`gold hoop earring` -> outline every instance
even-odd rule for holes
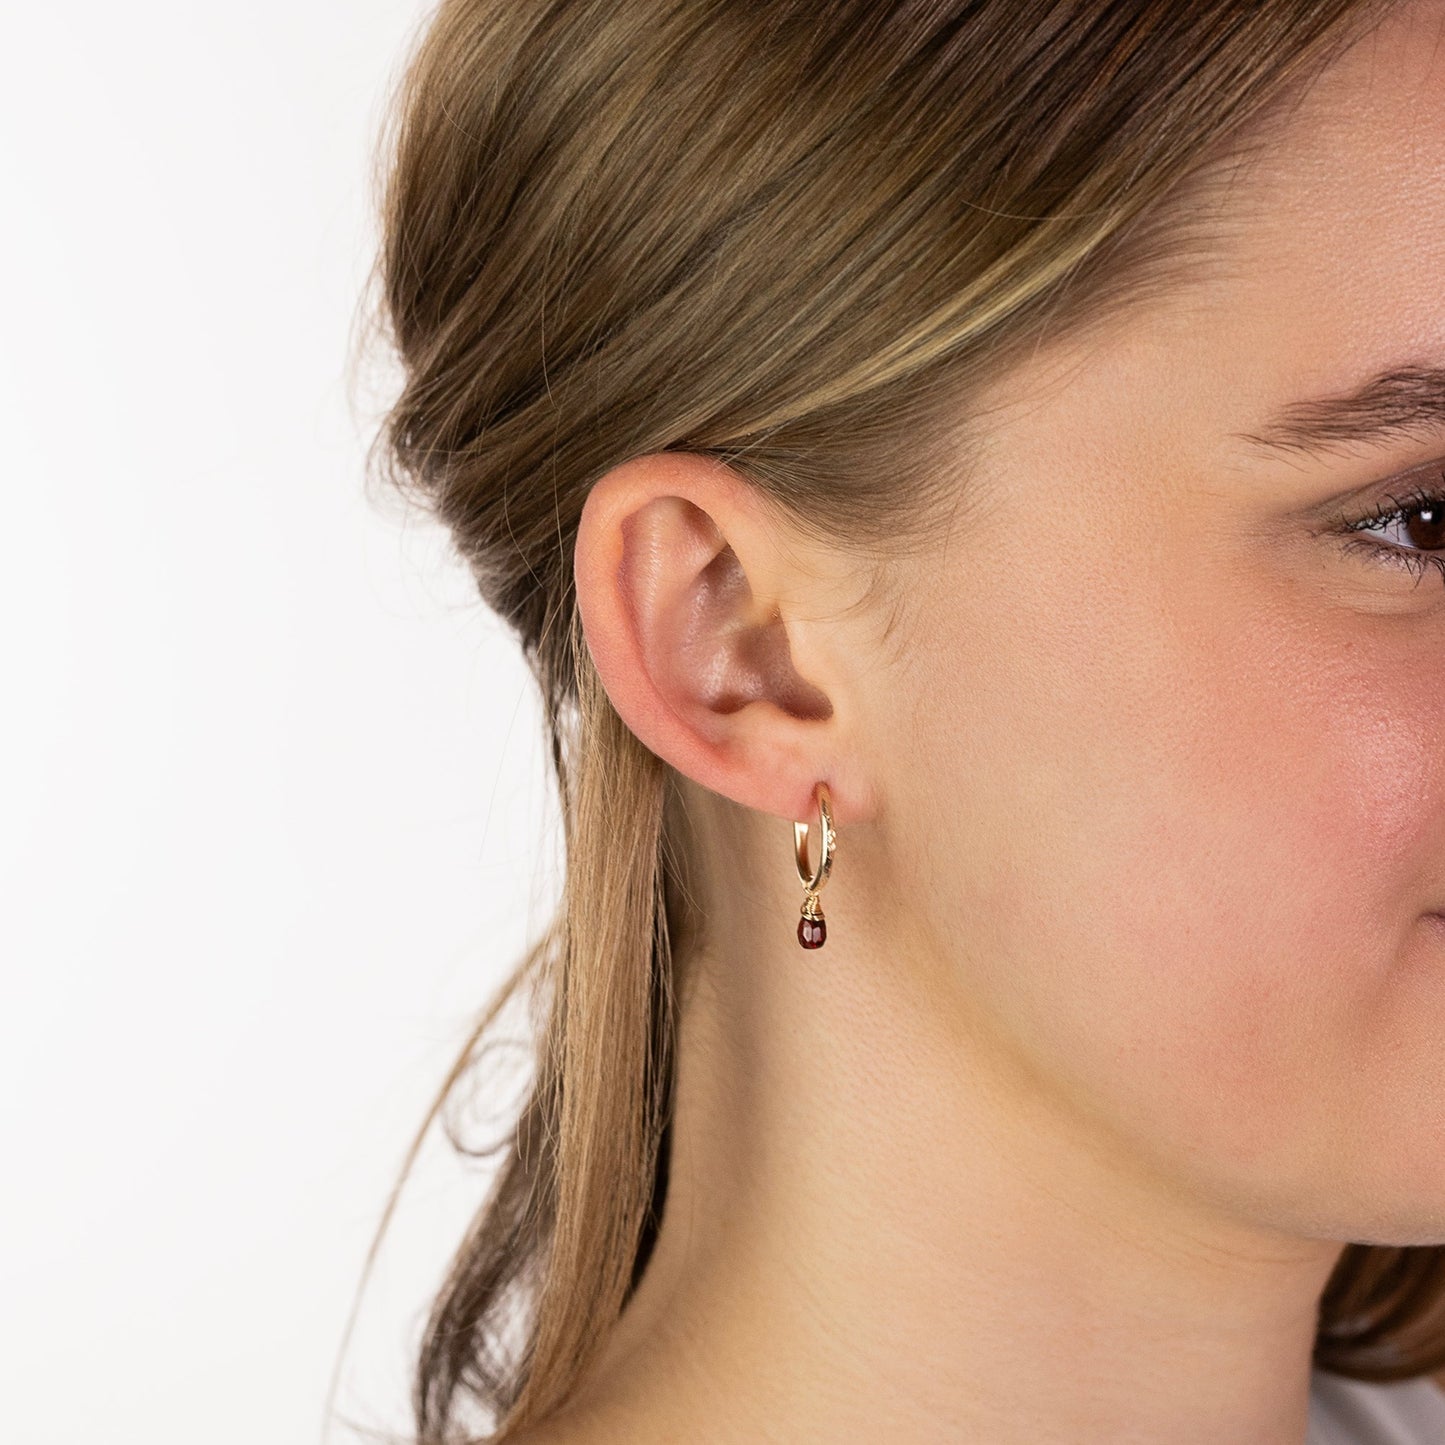
[[[796,865],[799,878],[806,890],[797,932],[799,944],[806,948],[821,948],[826,941],[826,921],[817,898],[830,873],[836,838],[832,823],[830,792],[825,782],[818,782],[815,793],[821,819],[820,834],[820,856],[816,871],[810,873],[808,858],[809,824],[794,821]]]

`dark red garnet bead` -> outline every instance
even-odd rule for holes
[[[798,938],[801,945],[806,948],[817,948],[823,946],[826,938],[826,921],[823,917],[811,918],[803,915],[798,922]]]

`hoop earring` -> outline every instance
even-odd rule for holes
[[[809,824],[794,822],[796,865],[799,878],[806,890],[797,932],[799,944],[806,948],[821,948],[826,941],[826,922],[817,897],[828,877],[831,869],[836,837],[832,824],[830,792],[825,781],[816,784],[815,793],[821,818],[820,835],[820,856],[816,871],[810,873],[808,859]]]

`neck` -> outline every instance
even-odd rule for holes
[[[982,1024],[965,1023],[944,975],[898,944],[871,947],[850,920],[817,952],[797,948],[786,903],[766,902],[777,944],[743,947],[744,918],[709,952],[686,959],[669,1186],[656,1246],[639,1288],[576,1397],[576,1406],[638,1443],[685,1438],[703,1445],[771,1439],[799,1442],[876,1439],[909,1445],[977,1438],[1000,1444],[1082,1439],[1299,1445],[1305,1435],[1318,1299],[1342,1246],[1279,1234],[1187,1192],[1028,1070]]]

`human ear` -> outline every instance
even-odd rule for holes
[[[846,736],[831,691],[848,681],[825,661],[847,650],[824,638],[842,577],[787,532],[752,487],[725,465],[699,454],[653,453],[621,464],[593,483],[582,512],[574,555],[577,602],[585,641],[600,680],[618,714],[644,745],[686,777],[749,808],[797,821],[816,816],[813,788],[820,779],[829,783],[834,820],[841,823],[869,814],[872,806],[853,740]],[[800,668],[794,652],[816,643]]]

